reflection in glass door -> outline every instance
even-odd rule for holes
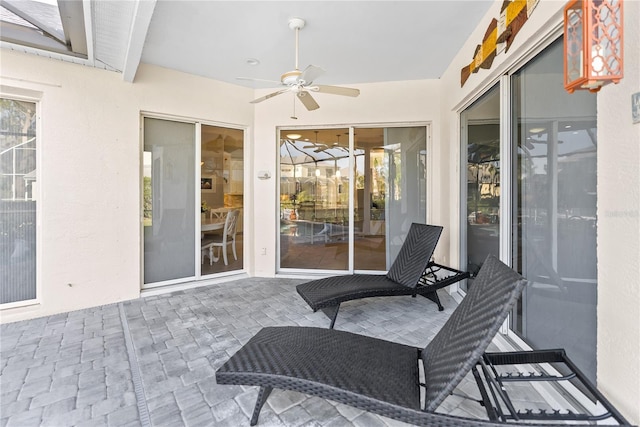
[[[403,127],[401,128],[356,128],[355,133],[355,145],[363,154],[356,157],[355,202],[354,270],[388,270],[396,257],[412,222],[424,223],[426,219],[426,127]]]
[[[499,89],[497,85],[461,113],[461,120],[463,140],[463,152],[466,156],[462,163],[466,165],[466,185],[462,190],[464,199],[466,191],[466,209],[463,213],[461,234],[466,244],[466,261],[464,255],[462,268],[476,275],[488,254],[499,256],[500,240],[500,220],[499,216],[500,200],[500,116]],[[460,286],[466,290],[467,286],[472,286],[473,279],[469,279]]]
[[[348,243],[349,237],[349,189],[349,146],[348,129],[317,129],[315,130],[281,130],[280,152],[280,268],[336,270],[347,270],[349,261]]]
[[[412,222],[426,222],[426,126],[400,128],[355,128],[353,148],[349,143],[349,129],[281,130],[280,145],[280,268],[350,271],[386,271],[394,260]],[[350,195],[353,204],[350,208]]]

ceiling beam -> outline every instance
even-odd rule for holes
[[[65,0],[58,0],[58,7],[66,41],[73,52],[80,53],[87,56],[87,39],[85,29],[85,22],[82,2]]]
[[[129,42],[123,68],[123,80],[127,82],[133,82],[136,73],[141,60],[142,52],[144,44],[150,23],[157,0],[137,0],[131,27],[131,31],[129,37]]]
[[[95,66],[95,53],[93,23],[92,14],[93,12],[90,0],[82,0],[83,9],[83,19],[86,39],[85,40],[86,45],[87,57],[88,61]]]
[[[54,52],[74,55],[65,44],[54,38],[45,35],[41,33],[36,29],[7,22],[2,22],[1,27],[0,40],[10,43],[20,45],[47,50]]]

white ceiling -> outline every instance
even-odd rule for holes
[[[56,0],[67,41],[52,49],[45,33],[53,31],[39,23],[57,9],[55,0],[45,0],[48,4],[30,0],[1,0],[0,43],[1,47],[121,72],[125,81],[134,81],[139,64],[147,63],[248,87],[273,87],[279,84],[281,73],[295,69],[295,31],[289,28],[289,20],[294,17],[304,18],[306,25],[300,32],[299,69],[304,70],[309,64],[321,67],[327,72],[315,81],[321,84],[336,85],[439,78],[494,2],[489,0],[339,1],[305,1],[111,0]],[[45,34],[23,22],[16,22],[5,8],[10,9],[44,30]],[[272,82],[237,80],[237,76],[264,79]],[[249,58],[258,59],[259,66],[246,63]]]
[[[236,77],[248,77],[279,81],[281,73],[295,69],[295,32],[288,27],[289,18],[301,17],[307,24],[300,32],[300,70],[311,64],[324,68],[327,73],[318,79],[318,83],[344,85],[361,83],[439,78],[491,5],[492,0],[398,1],[194,1],[158,0],[153,11],[141,55],[141,62],[147,63],[249,87],[272,87],[278,84],[237,80]],[[261,61],[256,67],[246,63],[250,57]]]

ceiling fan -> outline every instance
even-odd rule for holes
[[[310,92],[326,93],[330,94],[357,97],[360,93],[359,89],[326,85],[314,85],[313,82],[326,71],[317,66],[309,65],[304,71],[300,71],[298,65],[298,58],[299,32],[305,25],[305,21],[300,18],[291,18],[289,21],[289,28],[295,30],[295,69],[282,74],[279,83],[287,87],[251,101],[251,103],[256,104],[281,94],[289,92],[293,92],[309,112],[319,108],[318,104],[312,96]],[[265,80],[242,77],[237,78],[241,80],[255,80],[265,81]]]

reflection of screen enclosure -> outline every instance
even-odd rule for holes
[[[3,132],[0,136],[0,304],[31,300],[36,299],[36,235],[37,177],[36,160],[37,148],[36,103],[0,98],[0,102]]]
[[[354,149],[349,149],[349,133],[347,129],[295,130],[296,138],[286,137],[294,131],[282,131],[280,150],[280,268],[385,271],[393,261],[412,222],[426,222],[426,127],[406,128],[355,128]],[[349,238],[353,239],[354,265],[349,265]],[[348,228],[353,220],[353,229]]]

